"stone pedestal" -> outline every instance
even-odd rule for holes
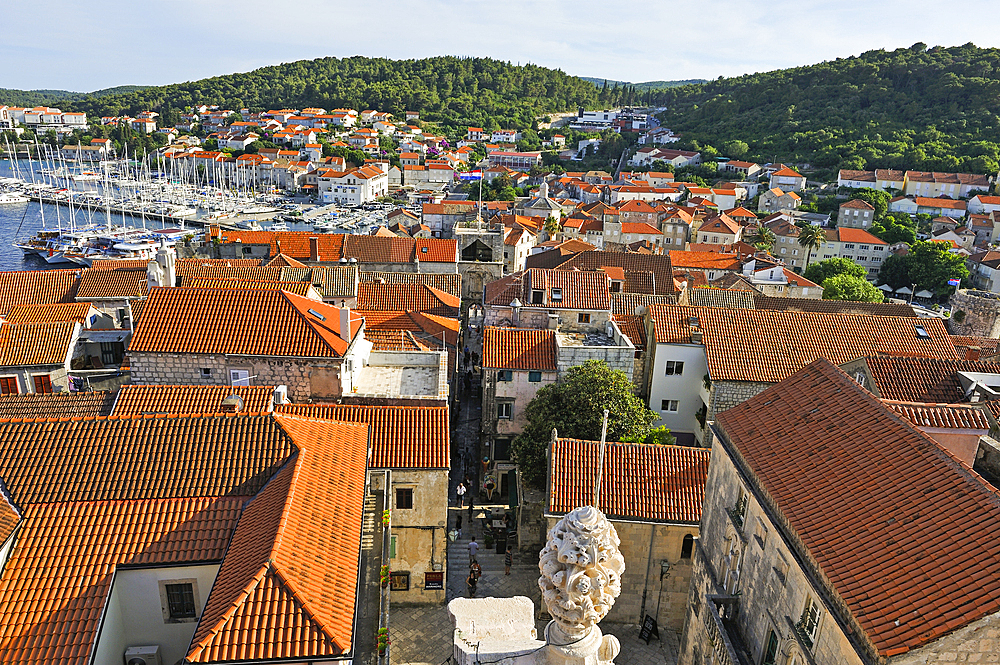
[[[502,662],[506,665],[539,665],[545,662],[545,642],[538,641],[534,621],[534,606],[531,600],[522,596],[510,598],[457,598],[448,603],[448,611],[455,627],[454,636],[454,661],[460,665],[473,665],[478,662]]]
[[[546,665],[613,665],[613,660],[620,651],[620,644],[617,638],[612,635],[604,636],[598,626],[593,626],[588,634],[576,640],[565,642],[567,638],[555,621],[548,623],[545,631],[546,643]]]

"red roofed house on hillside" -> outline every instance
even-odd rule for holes
[[[660,562],[659,569],[651,574],[642,564],[626,570],[622,578],[622,592],[605,619],[612,622],[637,623],[641,617],[652,616],[659,625],[679,633],[683,626],[698,534],[710,454],[709,450],[687,447],[608,442],[605,446],[600,508],[613,524],[621,541],[620,549],[627,562]],[[591,504],[599,453],[599,442],[557,438],[552,442],[549,463],[546,527],[550,530],[564,514],[579,506]]]
[[[827,361],[820,358],[750,400],[719,414],[711,428],[712,449],[685,631],[681,639],[679,663],[697,663],[701,654],[718,653],[717,663],[911,664],[945,662],[960,655],[964,662],[987,662],[998,654],[995,636],[1000,619],[1000,541],[984,535],[1000,531],[1000,496],[982,478]]]
[[[130,662],[125,650],[138,645],[153,645],[142,652],[148,663],[202,663],[319,662],[357,658],[372,652],[378,622],[362,619],[363,607],[378,604],[377,586],[372,594],[359,582],[359,567],[374,575],[383,562],[362,549],[362,523],[377,523],[384,505],[365,506],[368,427],[360,424],[315,420],[289,415],[227,416],[173,416],[0,422],[0,475],[5,483],[0,508],[2,634],[4,662],[62,665]]]
[[[732,244],[738,242],[742,236],[743,227],[737,222],[724,213],[708,218],[697,230],[696,234],[698,243],[721,244]]]
[[[371,352],[371,343],[363,338],[363,319],[347,308],[336,307],[282,291],[264,291],[182,288],[156,288],[151,291],[129,347],[133,383],[144,384],[212,385],[285,385],[293,401],[338,398],[351,391]]]
[[[715,414],[740,403],[821,357],[838,364],[869,355],[912,355],[949,360],[960,359],[941,320],[893,316],[838,314],[793,311],[680,306],[653,304],[648,309],[646,325],[651,334],[647,346],[647,382],[650,408],[659,412],[665,424],[683,444],[702,440]]]
[[[778,188],[786,192],[798,192],[804,190],[806,186],[806,177],[794,170],[786,166],[783,166],[771,174],[769,185],[770,189]]]

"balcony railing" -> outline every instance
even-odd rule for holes
[[[720,665],[750,665],[749,661],[741,657],[739,651],[735,648],[724,618],[732,618],[737,608],[738,596],[708,595],[705,600],[706,616],[705,620],[710,641],[714,650],[716,661]]]

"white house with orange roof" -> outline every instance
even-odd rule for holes
[[[787,192],[780,188],[773,187],[760,195],[758,202],[758,212],[774,212],[786,210],[796,210],[801,204],[801,197],[793,191]]]
[[[811,260],[820,260],[837,257],[851,260],[868,270],[868,280],[874,280],[888,255],[889,244],[863,229],[840,227],[826,230],[826,240],[818,250],[811,253]]]
[[[783,166],[771,174],[769,185],[770,189],[779,188],[785,192],[797,192],[806,189],[806,177],[787,166]]]
[[[375,165],[369,165],[344,172],[338,172],[331,169],[322,171],[317,174],[317,186],[320,199],[326,203],[338,203],[344,205],[355,206],[374,201],[388,193],[388,172]]]
[[[976,214],[989,214],[1000,210],[1000,196],[990,196],[983,194],[979,194],[968,200],[968,212]]]
[[[480,127],[468,127],[466,136],[466,140],[478,142],[483,141],[487,139],[486,133],[484,129]]]

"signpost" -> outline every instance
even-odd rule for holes
[[[649,643],[651,638],[654,637],[658,640],[660,640],[658,632],[658,628],[656,620],[648,614],[646,614],[641,628],[639,637],[646,642],[647,646]]]

